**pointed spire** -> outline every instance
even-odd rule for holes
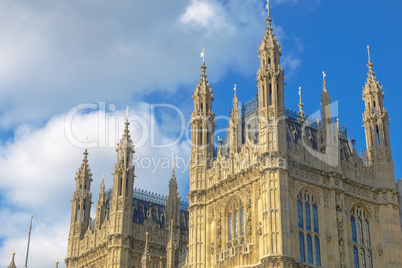
[[[103,194],[105,190],[104,179],[104,172],[103,172],[101,185],[100,186],[100,193],[102,193]]]
[[[118,160],[122,161],[126,161],[129,160],[128,157],[129,154],[134,153],[134,148],[130,133],[129,128],[130,123],[128,119],[128,105],[127,108],[126,112],[127,118],[124,124],[125,124],[125,128],[121,139],[117,146],[116,151],[117,153],[118,151]],[[125,163],[128,164],[130,163]]]
[[[237,86],[235,83],[234,88],[234,93],[233,104],[238,103],[237,94],[236,89],[237,91]],[[236,107],[237,109],[237,105],[235,107],[234,105],[234,109]]]
[[[375,76],[375,72],[373,70],[373,63],[371,62],[370,53],[369,46],[367,46],[368,54],[368,62],[367,66],[369,70],[368,75],[368,79],[369,79],[372,80],[370,79],[376,80]]]
[[[172,175],[172,179],[176,180],[174,179],[176,179],[175,174],[175,162],[173,162],[173,168]]]
[[[82,161],[81,165],[78,171],[76,178],[75,178],[76,180],[81,177],[82,178],[88,178],[91,182],[92,180],[91,175],[92,175],[89,167],[88,160],[88,154],[89,154],[87,149],[85,149],[83,154],[84,156],[83,160]]]
[[[269,4],[269,0],[267,0],[267,4],[266,6],[267,12],[267,16],[266,20],[267,24],[267,31],[268,33],[272,33],[272,29],[273,30],[271,26],[272,18],[270,17],[269,6],[270,8]]]
[[[15,262],[14,258],[15,260],[15,254],[16,254],[14,250],[12,253],[12,259],[8,267],[6,268],[16,268]]]
[[[59,260],[57,258],[56,263],[56,268],[58,268]]]
[[[141,260],[142,266],[142,268],[149,268],[150,266],[150,257],[149,253],[148,236],[148,232],[146,232],[146,236],[145,247],[143,255]]]

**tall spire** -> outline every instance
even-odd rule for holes
[[[106,215],[106,210],[105,191],[104,178],[104,174],[103,172],[102,181],[100,187],[99,197],[98,198],[96,210],[95,225],[95,229],[100,230],[104,222]]]
[[[143,255],[141,260],[142,266],[142,268],[150,268],[151,266],[150,259],[149,248],[148,241],[148,237],[149,233],[147,232],[146,231],[146,236],[145,247]]]
[[[280,64],[281,50],[280,43],[275,36],[272,27],[272,21],[269,10],[269,3],[267,0],[267,16],[265,20],[267,24],[263,38],[259,46],[258,52],[260,60],[260,66],[257,72],[259,111],[259,116],[265,120],[259,120],[259,140],[261,152],[276,151],[286,152],[287,142],[283,137],[286,130],[285,121],[279,119],[285,114],[284,93],[284,84],[285,74]]]
[[[14,250],[12,253],[12,259],[8,267],[6,268],[17,268],[15,264],[14,257],[15,259],[15,254],[16,254]]]
[[[177,181],[175,175],[175,167],[173,167],[172,176],[169,183],[169,192],[165,202],[165,207],[166,207],[165,211],[167,227],[168,227],[170,222],[176,226],[180,226],[180,197],[178,191],[178,186]]]
[[[366,136],[368,162],[370,166],[374,168],[379,175],[378,179],[379,186],[384,187],[395,187],[394,176],[394,169],[391,151],[388,113],[384,106],[383,100],[384,98],[384,93],[382,87],[377,79],[373,70],[373,64],[370,57],[369,45],[367,46],[368,54],[368,70],[367,77],[363,91],[363,99],[365,103],[365,110],[363,114],[363,120]]]
[[[323,70],[322,74],[323,76],[323,82],[322,86],[323,88],[321,94],[321,117],[322,141],[320,141],[321,146],[322,144],[321,151],[326,150],[326,149],[330,142],[333,137],[333,123],[331,107],[331,101],[329,93],[327,89],[326,82],[326,74]]]

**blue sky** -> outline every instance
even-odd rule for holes
[[[23,266],[30,215],[34,213],[34,227],[32,237],[31,267],[54,267],[55,258],[65,259],[71,206],[70,202],[74,186],[74,176],[81,163],[85,137],[89,137],[89,162],[93,175],[93,202],[97,200],[103,171],[107,188],[112,186],[111,174],[116,157],[114,147],[120,136],[126,106],[130,106],[129,113],[132,119],[144,118],[141,122],[132,124],[132,135],[137,144],[137,153],[142,158],[162,159],[159,165],[173,154],[188,160],[189,152],[188,143],[183,139],[168,148],[154,149],[140,125],[154,123],[156,144],[166,144],[175,140],[180,132],[180,115],[170,108],[157,108],[152,118],[152,104],[168,104],[180,108],[185,119],[189,119],[193,106],[191,95],[199,78],[201,61],[200,52],[205,48],[208,79],[214,91],[215,100],[213,108],[216,115],[226,115],[232,105],[233,85],[237,84],[238,99],[243,103],[255,96],[256,88],[255,78],[259,63],[257,48],[265,29],[265,0],[217,0],[131,1],[91,0],[62,2],[47,0],[14,1],[0,0],[0,196],[0,221],[6,225],[0,232],[0,266],[8,266],[14,248],[18,267]],[[402,132],[402,121],[398,114],[399,103],[402,96],[399,83],[402,55],[401,15],[402,3],[398,1],[373,1],[271,0],[271,15],[275,34],[281,43],[283,54],[281,62],[286,74],[285,101],[286,108],[297,109],[299,85],[301,86],[305,111],[310,114],[320,109],[320,95],[322,84],[322,70],[327,73],[327,85],[332,101],[339,101],[339,123],[347,125],[350,138],[355,138],[358,151],[366,147],[362,124],[363,102],[361,98],[367,71],[367,45],[369,45],[376,75],[385,93],[384,106],[389,111],[391,139],[396,179],[402,178],[401,158],[397,153],[402,146],[398,134]],[[162,168],[149,164],[144,160],[138,168],[135,186],[166,195],[171,172],[171,161]],[[185,199],[188,189],[188,171],[178,163],[179,194]],[[76,113],[72,121],[68,121],[68,113],[79,104],[96,105]],[[105,105],[105,115],[99,118],[99,108]],[[218,128],[225,128],[226,122],[218,122]],[[77,138],[72,141],[66,128]],[[107,137],[106,142],[99,141],[103,136]]]

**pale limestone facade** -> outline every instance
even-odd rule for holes
[[[141,223],[136,219],[135,208],[138,204],[133,204],[134,168],[131,163],[134,150],[128,131],[128,124],[117,149],[117,162],[114,169],[113,192],[108,200],[102,183],[94,222],[89,215],[92,197],[90,193],[92,178],[88,165],[87,152],[76,178],[76,190],[73,195],[71,223],[66,261],[67,267],[189,267],[193,268],[230,267],[402,267],[401,226],[398,209],[402,202],[395,184],[387,113],[383,104],[384,93],[374,74],[370,59],[368,65],[369,70],[363,93],[364,106],[363,121],[366,134],[367,152],[363,157],[357,154],[354,140],[349,141],[344,131],[332,116],[330,96],[324,78],[321,96],[321,120],[313,122],[305,116],[301,100],[298,114],[285,110],[284,89],[285,74],[280,64],[281,49],[271,26],[272,20],[268,14],[266,32],[259,48],[260,67],[257,73],[258,95],[245,107],[239,107],[236,91],[224,144],[220,139],[218,149],[214,151],[215,117],[213,110],[213,93],[207,79],[205,62],[201,67],[201,77],[193,95],[194,105],[191,127],[191,152],[188,230],[185,211],[181,211],[175,176],[171,179],[164,217],[164,227],[151,215]],[[398,190],[402,191],[402,183],[398,182]]]
[[[114,167],[113,180],[113,188],[111,192],[105,192],[104,183],[102,179],[100,194],[96,206],[96,215],[95,220],[91,220],[90,215],[92,196],[90,189],[92,180],[92,175],[88,163],[88,151],[84,151],[84,159],[75,178],[76,184],[76,189],[73,194],[72,203],[72,208],[67,257],[65,261],[66,267],[113,268],[170,268],[184,266],[188,241],[188,212],[183,208],[178,193],[178,186],[174,171],[169,184],[169,193],[165,201],[159,196],[141,191],[134,192],[134,167],[132,163],[134,148],[128,128],[130,122],[126,121],[124,133],[116,150],[117,154],[117,162]]]
[[[189,202],[189,250],[186,263],[190,268],[219,267],[402,267],[401,229],[398,200],[391,149],[388,116],[383,104],[384,93],[374,74],[371,61],[367,65],[369,69],[363,92],[365,107],[363,119],[367,145],[367,156],[360,158],[356,152],[354,140],[350,141],[331,114],[331,102],[324,78],[321,100],[322,111],[320,120],[312,122],[304,115],[301,99],[298,114],[285,110],[284,89],[285,74],[280,64],[281,49],[271,26],[272,20],[268,14],[266,32],[259,47],[260,68],[257,73],[258,97],[244,108],[238,107],[238,100],[235,92],[225,143],[220,140],[216,155],[214,154],[215,116],[213,110],[213,93],[207,79],[205,62],[201,67],[202,73],[193,95],[194,105],[191,124],[192,137]]]

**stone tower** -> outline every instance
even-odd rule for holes
[[[382,191],[384,195],[392,195],[397,191],[394,172],[394,168],[391,151],[388,113],[383,104],[384,93],[375,76],[372,63],[369,54],[367,79],[363,91],[363,99],[365,103],[365,110],[363,114],[363,120],[366,138],[368,165],[375,173],[375,184],[377,189]],[[387,250],[385,251],[384,258],[390,264],[399,262],[400,251],[398,247],[401,243],[399,232],[400,228],[400,223],[396,220],[390,220],[393,214],[395,218],[397,208],[389,205],[386,196],[379,206],[379,223],[382,227],[380,236],[381,244],[387,245]]]
[[[365,110],[363,114],[363,120],[366,137],[368,164],[376,171],[378,187],[381,187],[391,189],[395,187],[393,159],[392,161],[389,127],[389,122],[388,113],[383,104],[384,94],[382,87],[377,80],[370,57],[367,66],[369,70],[363,91],[363,99],[365,103]]]
[[[90,215],[92,200],[92,195],[90,191],[90,188],[92,180],[92,175],[88,163],[88,158],[87,160],[88,152],[85,148],[84,154],[84,158],[75,178],[76,184],[76,188],[73,194],[72,203],[72,209],[71,216],[70,229],[68,241],[68,252],[67,257],[72,257],[79,256],[80,242],[84,235],[86,231],[90,225]]]
[[[205,61],[201,67],[202,72],[199,83],[194,90],[193,98],[194,104],[194,110],[191,116],[191,152],[190,175],[190,186],[189,199],[196,199],[189,208],[189,241],[191,241],[189,245],[188,262],[202,266],[206,266],[206,250],[207,240],[211,237],[206,235],[209,231],[206,227],[206,218],[205,195],[207,172],[214,155],[214,140],[215,116],[212,110],[213,93],[207,79]],[[198,255],[197,252],[204,252]]]
[[[258,50],[260,61],[257,77],[258,97],[242,107],[238,106],[236,87],[224,143],[219,138],[216,156],[212,154],[213,116],[212,109],[212,92],[207,81],[203,62],[201,79],[194,92],[194,109],[191,122],[192,140],[190,173],[189,212],[189,249],[187,259],[188,268],[218,267],[223,268],[240,267],[279,268],[308,267],[402,267],[401,233],[397,197],[389,138],[388,116],[382,102],[383,96],[382,89],[376,80],[370,60],[368,78],[363,93],[366,108],[363,117],[367,140],[368,163],[357,154],[354,140],[350,141],[345,127],[340,128],[338,117],[335,123],[331,109],[331,100],[326,84],[324,73],[321,97],[321,119],[314,120],[303,112],[303,104],[300,99],[298,112],[285,108],[284,95],[284,70],[280,67],[281,48],[271,28],[272,20],[268,12],[266,31]]]
[[[265,33],[261,43],[260,43],[258,52],[260,60],[260,66],[257,72],[258,91],[259,101],[259,139],[261,152],[286,152],[286,141],[280,138],[285,136],[285,120],[284,113],[285,109],[284,98],[284,80],[285,76],[284,71],[280,65],[281,50],[280,43],[275,36],[271,24],[272,20],[268,12],[266,20],[267,25]]]
[[[117,268],[129,267],[130,261],[129,237],[132,235],[131,231],[133,215],[133,205],[134,167],[132,163],[134,148],[129,131],[129,122],[127,118],[123,135],[116,149],[117,155],[117,161],[114,167],[112,197],[110,208],[110,234],[115,239],[115,243],[109,246],[110,257],[117,261],[112,262],[110,267]]]

